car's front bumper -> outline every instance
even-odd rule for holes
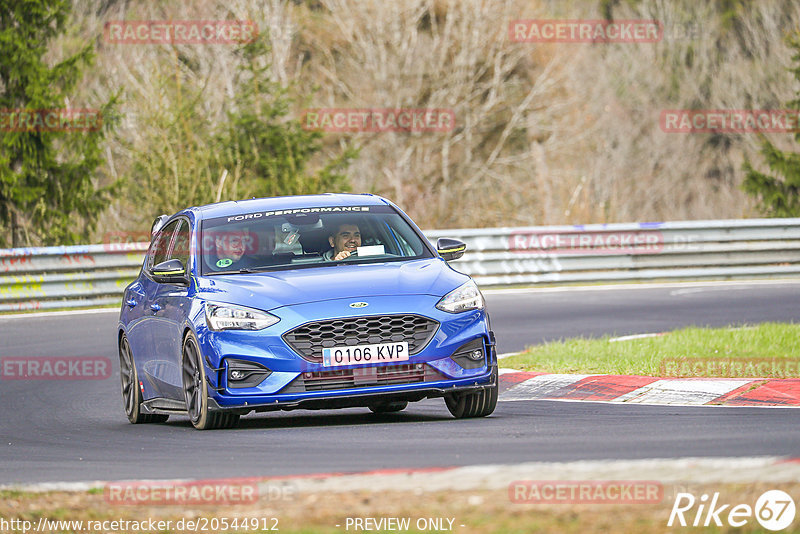
[[[435,309],[437,298],[428,296],[396,296],[391,299],[367,297],[361,300],[369,302],[369,311],[348,309],[345,302],[327,301],[325,307],[331,311],[315,309],[321,304],[292,306],[269,311],[282,319],[275,327],[255,332],[230,331],[213,332],[198,324],[197,332],[201,350],[206,360],[210,397],[218,409],[256,410],[331,407],[368,404],[375,399],[417,400],[463,390],[480,389],[492,383],[492,368],[496,366],[494,340],[484,309],[452,315]],[[348,310],[346,317],[406,313],[418,314],[438,321],[439,329],[424,348],[404,362],[367,366],[327,367],[300,357],[281,337],[283,333],[309,321],[310,316],[336,317],[343,307]],[[255,362],[269,369],[271,373],[255,387],[229,388],[227,377],[227,362],[234,359]],[[481,340],[486,358],[471,369],[460,365],[450,357],[466,344]]]

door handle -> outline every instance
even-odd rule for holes
[[[158,312],[161,308],[160,304],[154,303],[150,305],[150,309],[155,312]]]

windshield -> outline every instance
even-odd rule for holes
[[[201,253],[198,259],[203,275],[212,275],[275,270],[315,266],[340,265],[346,263],[370,263],[434,257],[411,226],[390,206],[342,206],[337,207],[313,207],[250,213],[204,220],[201,227]]]

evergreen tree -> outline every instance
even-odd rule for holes
[[[101,151],[104,133],[108,128],[115,99],[110,100],[94,113],[83,115],[67,111],[74,108],[73,92],[84,67],[92,63],[95,54],[91,43],[52,67],[44,59],[50,42],[65,31],[71,8],[69,0],[0,0],[0,230],[0,246],[19,246],[35,244],[71,244],[87,238],[94,227],[97,215],[104,210],[112,188],[98,189],[93,179],[102,160]],[[59,123],[60,128],[42,122],[45,117],[80,117],[79,122]]]
[[[349,186],[347,178],[342,173],[358,154],[358,150],[348,146],[339,155],[328,160],[324,166],[312,174],[307,171],[307,164],[321,149],[322,132],[305,130],[299,120],[288,120],[289,107],[294,101],[288,94],[287,89],[268,79],[269,66],[259,67],[259,58],[265,58],[269,49],[262,37],[242,49],[245,56],[245,81],[235,100],[235,109],[228,114],[228,126],[219,137],[220,145],[228,148],[224,157],[226,168],[241,169],[242,180],[254,196],[272,196],[309,194],[347,190]]]
[[[762,173],[754,169],[750,162],[746,159],[743,167],[746,173],[743,188],[746,192],[758,198],[759,202],[759,208],[764,215],[771,217],[800,217],[800,153],[779,151],[769,140],[763,139],[762,143],[761,152],[768,167],[777,177]],[[795,67],[789,70],[800,83],[800,31],[788,40],[790,45],[796,52],[792,58],[795,63]],[[797,98],[787,103],[787,108],[800,111],[800,92]],[[794,134],[796,142],[800,143],[800,130]]]

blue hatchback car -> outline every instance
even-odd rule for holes
[[[487,416],[494,411],[499,391],[495,344],[482,294],[470,277],[451,268],[447,262],[462,256],[467,245],[454,239],[439,239],[435,250],[408,216],[390,201],[373,195],[327,194],[232,201],[186,209],[169,217],[159,216],[152,227],[152,240],[138,278],[125,289],[117,333],[124,407],[131,423],[165,422],[170,414],[187,414],[197,429],[234,427],[246,413],[279,410],[367,407],[375,413],[398,412],[414,401],[441,396],[455,418]]]

